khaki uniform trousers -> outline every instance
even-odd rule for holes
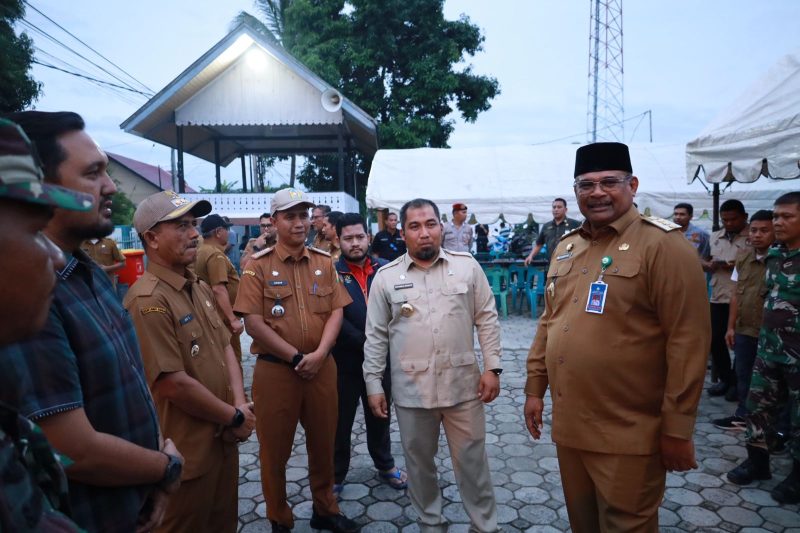
[[[665,489],[666,471],[662,464],[660,454],[646,455],[620,455],[591,452],[557,445],[557,452],[562,483],[566,501],[570,524],[574,533],[617,532],[646,533],[658,533],[658,511]]]
[[[239,363],[241,369],[242,357],[242,351],[240,339],[240,335],[231,335],[230,340],[230,344],[234,352],[236,358]]]
[[[483,403],[476,399],[445,408],[433,409],[395,407],[409,480],[409,496],[413,507],[419,516],[420,532],[447,532],[447,524],[442,516],[442,495],[438,483],[434,458],[437,452],[440,428],[443,424],[457,485],[467,514],[471,521],[470,531],[485,533],[498,531],[495,499],[485,447],[485,413]]]
[[[256,429],[260,447],[259,456],[261,464],[262,487],[267,506],[268,519],[292,528],[294,524],[292,511],[286,500],[286,465],[291,454],[298,420],[305,430],[310,487],[315,511],[322,516],[339,514],[339,508],[333,493],[334,473],[333,455],[338,413],[337,375],[336,364],[332,357],[327,357],[316,376],[310,380],[302,379],[290,365],[258,360],[255,368],[252,388],[255,405]]]
[[[223,533],[236,533],[238,526],[238,493],[239,459],[238,449],[235,443],[225,443],[209,471],[201,476],[190,480],[183,480],[178,491],[170,496],[165,517],[161,526],[155,530],[159,533],[197,533],[201,531],[211,531]]]

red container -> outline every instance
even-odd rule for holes
[[[130,286],[134,284],[144,273],[144,250],[138,249],[123,249],[122,252],[126,259],[126,264],[118,273],[119,282],[124,283]]]

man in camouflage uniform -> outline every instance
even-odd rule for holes
[[[791,437],[787,444],[793,459],[793,469],[789,476],[771,491],[772,498],[781,503],[800,503],[800,439],[797,434],[800,429],[800,286],[796,281],[800,275],[800,191],[784,194],[776,200],[773,218],[775,236],[779,245],[769,250],[766,263],[766,287],[767,293],[759,339],[758,356],[755,362],[747,403],[748,410],[746,439],[748,458],[726,476],[735,484],[746,485],[755,480],[771,479],[768,450],[765,435],[772,427],[787,401],[791,404]]]
[[[0,246],[5,250],[14,250],[14,254],[8,254],[0,265],[0,277],[5,280],[28,279],[29,283],[7,283],[0,285],[0,300],[15,303],[0,310],[0,346],[19,341],[43,327],[50,303],[50,297],[56,281],[54,270],[64,266],[64,255],[41,231],[52,216],[52,207],[82,211],[88,211],[92,205],[91,197],[55,186],[43,184],[40,165],[32,156],[31,144],[27,137],[14,123],[0,118],[0,225],[5,229],[0,234]],[[39,427],[5,403],[0,402],[0,531],[53,531],[66,532],[79,531],[78,527],[62,513],[69,513],[66,477],[56,455]],[[0,389],[8,385],[7,376],[0,376]]]

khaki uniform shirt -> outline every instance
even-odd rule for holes
[[[473,241],[473,228],[465,222],[458,228],[452,221],[448,221],[443,226],[443,247],[450,251],[469,252]]]
[[[736,333],[753,337],[758,337],[762,322],[766,290],[766,267],[765,263],[766,255],[758,260],[754,249],[747,249],[737,258],[736,265],[737,278],[736,285],[736,295],[737,313],[735,327]]]
[[[265,246],[262,248],[256,248],[257,239],[253,238],[249,239],[242,254],[240,261],[240,265],[244,268],[252,255],[255,253],[267,248],[272,247],[277,243],[277,237],[276,237],[266,242]]]
[[[303,353],[309,353],[317,349],[321,340],[324,327],[333,310],[341,308],[353,301],[341,283],[329,254],[310,248],[305,247],[299,260],[295,260],[287,249],[279,243],[274,247],[255,254],[242,273],[242,279],[234,310],[237,314],[244,315],[253,314],[262,316],[265,323],[287,342]],[[268,348],[260,344],[257,339],[252,339],[251,354],[269,354]],[[279,304],[285,309],[283,316],[274,316],[271,311]]]
[[[741,252],[745,251],[750,248],[747,241],[748,231],[747,225],[742,231],[731,239],[727,239],[725,230],[723,229],[712,233],[710,242],[711,258],[712,261],[722,261],[733,263]],[[730,303],[730,299],[735,289],[736,283],[731,280],[731,270],[727,269],[720,269],[711,274],[711,303]]]
[[[427,270],[419,267],[407,253],[380,269],[373,280],[367,310],[364,374],[368,395],[383,393],[381,381],[389,357],[393,400],[398,406],[412,408],[444,408],[477,398],[480,371],[474,347],[474,334],[476,327],[485,369],[501,369],[500,327],[493,294],[481,267],[470,254],[441,249],[438,260]]]
[[[214,298],[210,287],[187,270],[184,277],[151,261],[146,272],[127,292],[124,303],[133,321],[141,347],[146,377],[151,390],[156,379],[163,373],[183,371],[206,387],[216,397],[232,405],[233,395],[224,358],[224,350],[230,343],[230,335],[215,309]],[[154,398],[163,435],[173,440],[185,459],[182,479],[192,479],[207,473],[223,446],[222,438],[214,436],[220,429],[217,424],[194,417],[154,392]]]
[[[671,222],[642,216],[633,208],[592,238],[587,224],[563,237],[552,256],[545,287],[545,309],[528,356],[526,394],[542,398],[549,384],[553,401],[552,438],[559,445],[601,453],[638,455],[658,452],[661,433],[684,439],[691,438],[702,388],[710,344],[710,320],[705,279],[695,250]],[[603,315],[585,312],[591,283],[598,279],[603,256],[613,260],[603,276],[607,289]]]
[[[331,242],[327,240],[324,236],[322,232],[318,232],[315,236],[311,247],[330,253],[332,248]]]
[[[81,249],[93,260],[98,264],[102,266],[111,266],[123,261],[125,261],[125,257],[119,249],[115,241],[110,238],[103,238],[94,242],[88,239],[81,243]],[[116,278],[116,272],[107,273],[112,279]]]
[[[223,246],[219,246],[214,244],[204,243],[198,250],[195,265],[195,273],[197,277],[211,286],[221,284],[225,284],[231,306],[235,303],[240,279],[238,273],[224,252]],[[224,321],[224,315],[220,314]]]

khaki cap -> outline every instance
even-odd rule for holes
[[[142,234],[161,222],[174,220],[190,213],[196,217],[206,216],[213,208],[207,200],[201,200],[193,202],[180,196],[172,190],[166,190],[152,195],[141,202],[137,208],[134,215],[133,224],[138,234]]]
[[[285,188],[274,193],[271,202],[271,214],[274,216],[276,212],[283,211],[302,204],[312,207],[315,205],[303,192],[293,188]]]

